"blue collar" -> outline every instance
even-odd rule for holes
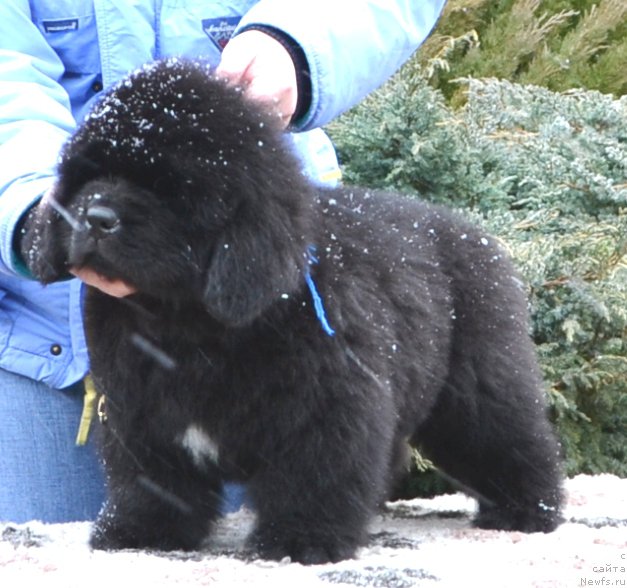
[[[304,277],[312,297],[316,315],[324,331],[331,337],[335,335],[335,331],[330,325],[327,319],[322,298],[318,292],[310,271],[310,267],[308,267]],[[316,248],[312,245],[310,245],[307,250],[308,266],[310,266],[318,263],[318,259],[315,255]]]

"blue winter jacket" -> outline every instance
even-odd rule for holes
[[[320,181],[333,174],[337,164],[332,149],[319,127],[355,104],[394,73],[426,37],[436,21],[445,0],[220,0],[1,0],[0,5],[0,367],[62,388],[76,382],[87,371],[88,363],[80,313],[81,285],[76,279],[44,287],[20,275],[20,266],[13,250],[14,229],[21,216],[53,183],[59,150],[98,94],[135,68],[160,56],[199,57],[217,65],[221,49],[231,36],[249,27],[267,28],[296,42],[304,53],[311,75],[311,106],[297,124],[294,140],[308,174]]]

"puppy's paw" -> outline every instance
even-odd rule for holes
[[[473,523],[477,528],[530,533],[541,532],[546,533],[554,531],[563,521],[560,515],[558,507],[546,506],[542,502],[539,507],[526,509],[518,508],[490,507],[480,506],[480,510]]]
[[[192,524],[177,527],[156,516],[148,522],[142,524],[138,521],[129,521],[123,522],[120,518],[102,517],[97,520],[92,530],[89,542],[90,547],[95,550],[113,551],[127,549],[146,549],[160,551],[192,551],[199,548],[207,534],[206,527]]]
[[[306,565],[314,565],[340,561],[354,557],[357,545],[352,542],[346,542],[336,537],[322,538],[309,537],[305,535],[296,537],[285,534],[279,529],[273,529],[267,532],[256,532],[253,536],[252,540],[254,548],[263,559],[280,561],[287,557],[292,561]]]
[[[137,548],[141,545],[137,536],[129,530],[115,524],[110,521],[105,523],[100,520],[95,523],[91,533],[89,543],[90,547],[95,550],[113,551],[117,550]]]

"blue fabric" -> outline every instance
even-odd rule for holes
[[[83,447],[76,446],[75,440],[83,405],[83,388],[81,383],[60,391],[24,377],[0,369],[0,520],[20,523],[35,519],[52,523],[95,519],[104,499],[104,477],[92,441]]]
[[[222,509],[223,513],[237,512],[247,501],[247,497],[246,486],[242,484],[229,483],[225,484],[223,497],[223,505]]]

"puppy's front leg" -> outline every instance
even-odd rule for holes
[[[114,439],[106,444],[105,458],[108,477],[108,494],[106,503],[95,524],[90,539],[90,545],[95,549],[111,550],[129,548],[150,548],[162,550],[192,550],[198,548],[209,532],[211,523],[220,515],[222,485],[216,472],[200,471],[191,464],[185,455],[174,450],[164,451],[142,447],[140,451]]]
[[[367,526],[386,492],[386,481],[389,468],[390,438],[378,423],[366,418],[364,424],[348,423],[351,416],[360,411],[355,409],[343,422],[333,422],[333,415],[328,415],[325,424],[317,422],[307,435],[297,438],[276,456],[263,456],[267,467],[250,481],[249,494],[258,513],[257,528],[252,537],[253,544],[264,558],[279,560],[287,556],[303,564],[318,564],[351,558],[367,538]]]

